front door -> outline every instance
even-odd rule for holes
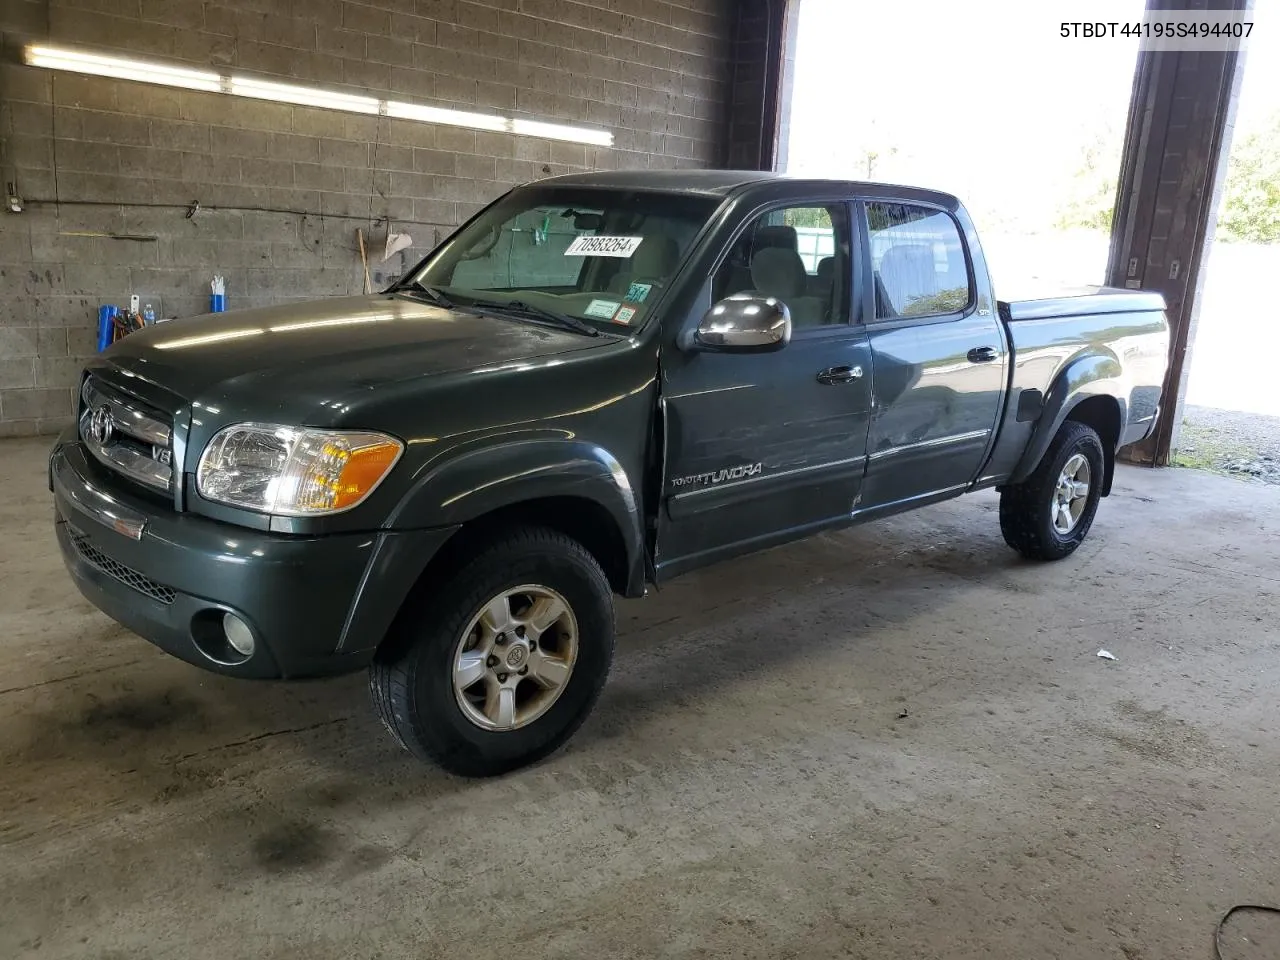
[[[870,407],[871,352],[864,328],[851,313],[855,242],[847,203],[810,201],[771,208],[749,219],[736,234],[691,322],[696,323],[709,305],[735,292],[752,291],[787,303],[793,324],[792,342],[780,351],[758,354],[664,351],[662,392],[666,441],[665,465],[656,554],[659,581],[701,565],[847,521],[853,511],[864,471]]]
[[[867,201],[861,214],[867,239],[864,257],[872,278],[868,298],[873,319],[868,325],[874,365],[874,412],[870,429],[868,466],[859,510],[888,508],[958,492],[973,481],[985,461],[1005,394],[1007,353],[995,305],[977,292],[959,225],[949,212],[922,204]]]

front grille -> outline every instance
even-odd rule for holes
[[[163,604],[172,604],[177,593],[171,588],[152,580],[134,569],[110,557],[94,546],[86,535],[68,525],[68,533],[72,544],[79,556],[86,562],[108,576],[141,593]]]
[[[80,436],[86,447],[99,462],[134,481],[156,490],[169,491],[173,482],[172,457],[172,419],[118,388],[92,375],[85,379],[81,389]]]

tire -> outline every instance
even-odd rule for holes
[[[1059,560],[1074,552],[1087,535],[1094,519],[1101,495],[1106,463],[1102,442],[1096,431],[1081,422],[1069,421],[1064,423],[1033,473],[1024,482],[1005,487],[1001,493],[999,516],[1002,533],[1007,544],[1026,558],[1043,561]],[[1079,502],[1079,512],[1069,524],[1058,506],[1066,488],[1059,486],[1066,467],[1080,463],[1082,457],[1088,471],[1087,492],[1083,497],[1073,497],[1067,513]]]
[[[407,604],[369,670],[370,689],[375,708],[391,735],[412,754],[462,776],[496,776],[542,759],[568,740],[589,715],[607,679],[614,647],[614,615],[611,588],[597,561],[581,544],[549,528],[519,528],[471,552],[454,573]],[[454,689],[473,673],[479,671],[480,680],[462,692]],[[548,627],[545,622],[556,612],[558,600],[568,612]],[[570,663],[558,687],[547,686]],[[500,630],[503,608],[511,617]],[[524,654],[518,659],[516,647],[524,644]],[[499,691],[510,684],[510,698]]]

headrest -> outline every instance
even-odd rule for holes
[[[924,269],[931,273],[935,270],[933,252],[931,245],[918,243],[903,243],[890,246],[881,259],[880,270],[884,272],[907,269],[919,270]]]
[[[753,256],[750,268],[753,286],[759,292],[784,300],[802,295],[805,291],[807,278],[803,263],[798,253],[787,249],[774,247],[760,250]]]
[[[785,225],[760,226],[756,231],[754,242],[756,252],[768,248],[783,248],[798,252],[798,241],[797,232],[794,227]]]
[[[674,239],[664,236],[649,236],[644,239],[631,258],[630,275],[637,278],[668,278],[674,271],[678,257],[678,245]]]
[[[824,283],[828,283],[832,282],[834,274],[834,257],[829,256],[819,260],[816,271],[816,275],[819,281]]]

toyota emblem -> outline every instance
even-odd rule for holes
[[[93,411],[90,418],[88,431],[90,438],[98,444],[105,446],[111,439],[113,432],[113,422],[110,407],[104,404]]]

